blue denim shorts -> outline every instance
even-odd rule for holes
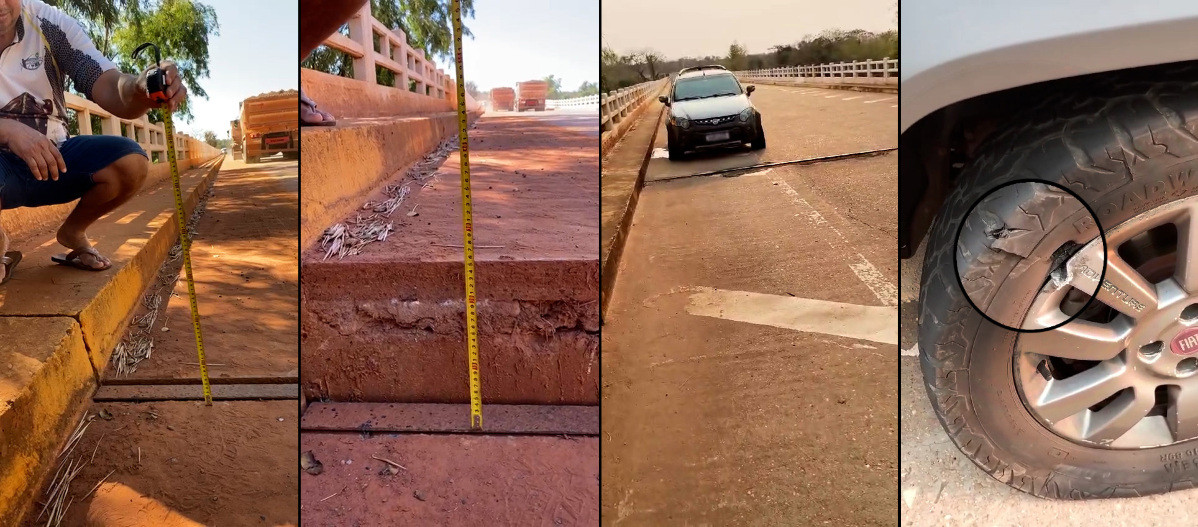
[[[148,158],[147,154],[135,141],[121,136],[85,135],[68,138],[59,149],[67,167],[67,172],[60,175],[59,179],[40,181],[36,179],[25,162],[13,153],[0,150],[0,208],[7,209],[22,207],[35,207],[68,203],[80,198],[94,186],[93,175],[125,156],[136,153]]]

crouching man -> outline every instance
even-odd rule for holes
[[[138,77],[122,73],[109,59],[101,55],[79,22],[59,10],[38,0],[0,0],[0,210],[79,202],[57,231],[57,240],[68,252],[51,258],[57,263],[90,271],[104,271],[113,264],[90,244],[86,232],[90,225],[131,198],[143,185],[149,169],[148,155],[135,141],[119,136],[85,135],[68,138],[64,85],[69,76],[76,90],[112,114],[125,119],[137,119],[157,104],[147,94],[145,71]],[[185,99],[187,94],[174,63],[164,60],[161,66],[165,71],[170,110],[175,110]],[[0,225],[0,284],[9,280],[21,253],[9,250],[9,240]]]

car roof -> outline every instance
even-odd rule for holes
[[[678,79],[687,78],[709,76],[728,75],[732,75],[732,73],[723,67],[717,66],[714,67],[708,66],[683,69],[678,75]]]

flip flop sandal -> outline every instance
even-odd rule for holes
[[[14,269],[18,265],[22,258],[22,253],[18,251],[11,251],[4,254],[0,259],[0,266],[3,266],[6,275],[0,281],[0,285],[7,283],[12,278]]]
[[[93,272],[103,271],[111,268],[112,264],[109,263],[103,267],[98,268],[89,266],[83,263],[81,257],[84,254],[89,254],[103,261],[103,258],[92,246],[84,249],[76,249],[64,255],[55,255],[50,258],[55,263],[68,266],[87,271],[95,271]]]
[[[315,102],[305,97],[301,97],[301,102],[308,110],[321,116],[322,120],[318,122],[306,121],[301,118],[301,126],[335,126],[336,122],[333,116],[329,113],[322,110],[318,109]]]

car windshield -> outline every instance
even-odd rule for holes
[[[732,75],[724,74],[678,79],[675,84],[674,99],[678,101],[728,95],[739,95],[741,91],[740,85]]]

